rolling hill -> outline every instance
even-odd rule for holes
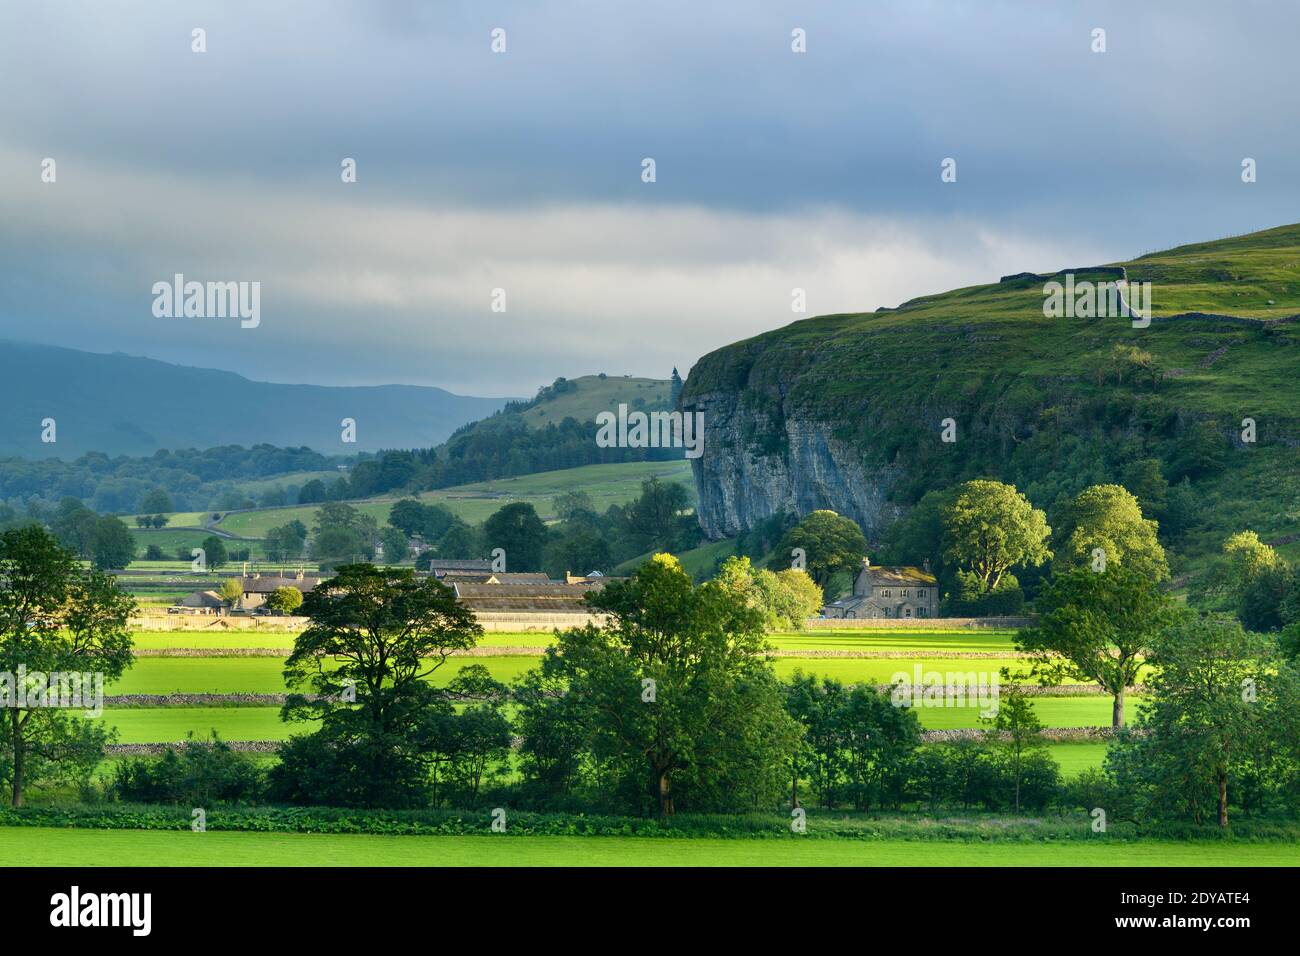
[[[566,379],[563,387],[550,386],[524,410],[518,412],[520,419],[535,429],[550,424],[557,424],[570,416],[580,422],[594,422],[599,411],[616,410],[620,403],[641,407],[648,410],[669,408],[671,403],[671,382],[667,380],[621,376],[588,375],[573,379]]]
[[[121,455],[148,455],[161,448],[202,448],[263,443],[289,447],[306,446],[331,454],[437,445],[466,423],[493,414],[507,399],[459,396],[435,387],[393,385],[366,387],[337,387],[254,382],[230,372],[181,366],[117,353],[106,355],[55,347],[4,341],[0,349],[0,456],[74,458],[87,452]],[[352,417],[356,422],[356,444],[340,442],[340,420]],[[50,417],[56,421],[56,443],[41,441],[42,421]]]
[[[1096,481],[1128,482],[1152,461],[1170,490],[1169,502],[1144,501],[1189,554],[1217,548],[1225,531],[1253,528],[1265,538],[1293,547],[1300,534],[1300,224],[1244,236],[1190,245],[1122,262],[1069,270],[1077,280],[1103,281],[1125,270],[1130,282],[1151,282],[1152,323],[1139,329],[1126,317],[1047,317],[1044,308],[1046,282],[1065,278],[1024,273],[994,283],[918,298],[892,309],[810,318],[715,351],[695,364],[684,387],[682,406],[705,414],[706,454],[693,463],[702,525],[711,538],[736,534],[772,513],[830,508],[856,518],[874,539],[924,493],[979,476],[1013,482],[1051,516],[1053,505]],[[1255,441],[1244,440],[1246,418],[1255,422]],[[947,419],[955,442],[943,441]]]

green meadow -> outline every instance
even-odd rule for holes
[[[392,866],[978,866],[1300,866],[1300,847],[1282,843],[1140,841],[964,843],[947,841],[786,838],[753,839],[575,836],[387,836],[363,834],[317,834],[68,829],[13,827],[0,829],[0,858],[24,865],[67,866],[352,866],[358,864]]]
[[[694,495],[689,462],[683,461],[665,461],[592,465],[469,484],[422,493],[417,496],[422,502],[443,504],[459,517],[472,524],[480,523],[504,505],[516,501],[530,502],[544,519],[553,518],[552,500],[562,492],[584,490],[601,513],[614,504],[623,504],[638,497],[643,480],[653,477],[682,484]],[[311,528],[318,505],[304,505],[229,513],[223,516],[215,527],[241,537],[262,538],[269,529],[296,519]],[[385,523],[396,496],[349,502],[360,511],[370,515],[381,525]]]

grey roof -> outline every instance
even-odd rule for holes
[[[259,575],[260,576],[244,576],[241,581],[244,593],[270,593],[281,587],[293,587],[304,592],[314,589],[320,582],[321,577],[303,577]]]

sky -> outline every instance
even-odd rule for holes
[[[666,377],[709,351],[794,321],[792,289],[805,289],[807,315],[865,311],[1014,272],[1083,266],[1300,220],[1300,5],[1288,2],[926,2],[582,2],[77,2],[6,0],[0,7],[0,338],[139,355],[280,382],[437,385],[463,394],[523,396],[556,378],[601,372]],[[246,329],[236,318],[155,316],[153,286],[180,273],[189,281],[260,282],[260,322]],[[1255,159],[1257,182],[1242,183],[1241,161]],[[943,160],[956,160],[956,182],[941,181]],[[343,182],[343,160],[356,160],[356,182]],[[644,159],[654,159],[654,182],[644,182]],[[195,52],[194,29],[204,30],[205,52]]]

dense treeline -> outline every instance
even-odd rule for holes
[[[30,512],[53,506],[66,497],[77,498],[100,514],[130,514],[155,511],[225,509],[240,506],[250,498],[237,490],[240,483],[297,472],[331,470],[346,459],[329,457],[307,448],[282,448],[264,444],[251,447],[226,446],[197,450],[159,451],[148,457],[109,456],[92,452],[69,462],[57,458],[33,460],[14,458],[0,459],[0,500],[19,512]],[[168,508],[150,507],[145,499],[160,490],[166,493]],[[276,500],[256,500],[256,504],[291,504],[295,495],[282,492]]]

